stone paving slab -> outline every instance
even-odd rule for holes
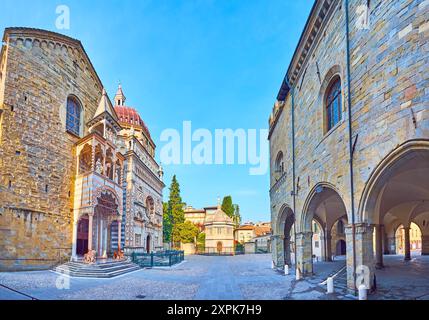
[[[60,275],[50,271],[0,273],[0,283],[39,299],[56,300],[73,299],[96,300],[104,299],[125,300],[141,299],[178,300],[243,300],[350,300],[357,299],[347,293],[345,273],[339,274],[335,281],[336,294],[326,295],[326,285],[320,285],[330,275],[341,269],[345,262],[340,260],[332,263],[317,263],[314,267],[315,275],[297,282],[292,267],[290,276],[271,269],[271,255],[243,255],[234,257],[203,256],[187,256],[186,262],[171,268],[162,268],[144,269],[112,279],[91,279],[69,278],[71,289],[61,290],[56,287]],[[378,294],[370,295],[369,299],[429,299],[429,257],[416,257],[406,264],[400,256],[385,257],[386,268],[376,272],[379,285]],[[26,298],[0,287],[0,300]]]

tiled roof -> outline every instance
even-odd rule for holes
[[[149,139],[151,139],[151,136],[149,131],[146,125],[138,113],[134,108],[125,106],[115,106],[115,110],[117,114],[119,119],[119,123],[126,124],[132,126],[136,128],[140,128],[145,131],[145,132]]]

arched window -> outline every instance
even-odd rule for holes
[[[331,130],[337,123],[339,123],[342,117],[341,113],[342,101],[341,80],[339,76],[336,76],[332,81],[330,86],[328,88],[326,96],[326,113],[327,131]]]
[[[284,172],[284,166],[283,153],[280,151],[277,156],[275,164],[275,172],[279,174],[283,174]]]
[[[80,125],[81,107],[79,103],[75,97],[70,96],[67,100],[67,109],[66,126],[66,130],[71,133],[76,135],[79,136],[80,132]]]
[[[80,153],[79,158],[79,174],[84,174],[89,172],[92,168],[92,149],[90,145],[86,144]]]

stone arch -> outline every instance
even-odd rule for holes
[[[87,142],[82,149],[79,154],[79,171],[78,169],[79,174],[85,174],[91,171],[92,169],[92,148]]]
[[[295,222],[295,216],[292,210],[288,204],[284,204],[280,209],[277,215],[274,226],[274,239],[272,243],[273,249],[272,249],[277,266],[283,268],[284,264],[292,265],[292,250],[293,252],[292,243],[294,242],[291,238],[291,231]]]
[[[313,221],[316,221],[320,224],[325,227],[324,241],[325,248],[324,259],[330,261],[332,255],[331,251],[332,245],[330,233],[334,223],[342,218],[347,219],[347,212],[345,204],[339,192],[335,186],[326,182],[320,182],[314,186],[308,195],[304,203],[302,214],[297,222],[296,246],[297,254],[297,266],[301,275],[309,275],[313,274]]]
[[[313,187],[309,193],[304,203],[301,218],[298,222],[297,228],[297,232],[309,231],[311,226],[311,221],[314,219],[317,219],[317,217],[315,218],[314,215],[308,214],[314,209],[311,205],[315,206],[314,199],[319,193],[323,192],[323,189],[329,189],[336,193],[341,200],[344,206],[344,209],[347,215],[347,219],[350,220],[347,212],[343,198],[339,190],[333,184],[326,182],[320,182]],[[338,219],[336,219],[332,222],[334,222]]]
[[[290,216],[294,217],[293,212],[293,211],[289,205],[285,204],[284,203],[278,212],[276,220],[275,229],[275,234],[281,235],[283,233],[286,220]]]
[[[413,140],[405,142],[387,155],[372,172],[364,188],[359,204],[357,217],[358,221],[370,224],[379,223],[379,211],[379,206],[380,198],[385,192],[385,188],[387,183],[394,173],[396,169],[398,169],[409,161],[418,158],[426,159],[429,154],[429,140]]]
[[[94,206],[98,205],[98,202],[100,198],[103,194],[107,194],[113,197],[117,206],[117,210],[118,216],[122,216],[122,203],[119,197],[114,189],[107,186],[102,186],[104,187],[100,187],[96,188],[93,194],[93,202]]]

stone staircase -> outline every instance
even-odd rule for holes
[[[82,262],[76,262],[72,261],[55,267],[53,271],[73,277],[86,278],[111,278],[131,272],[135,271],[140,269],[140,267],[128,260],[124,260],[122,261],[108,261],[94,264],[90,265]]]

